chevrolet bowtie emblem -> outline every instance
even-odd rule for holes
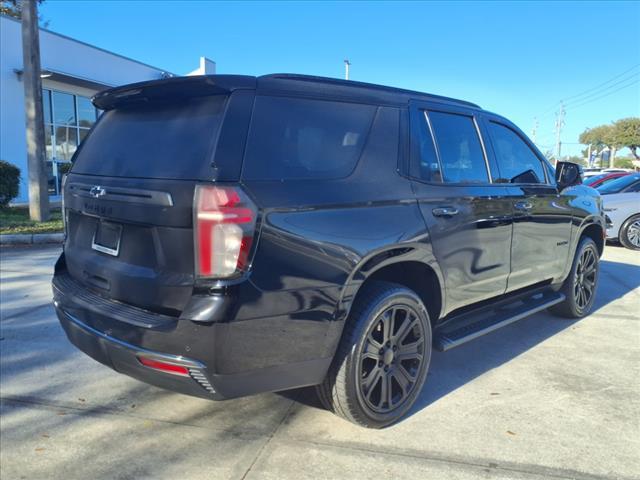
[[[106,191],[103,187],[96,185],[91,188],[89,192],[90,195],[95,198],[98,198],[105,195]]]

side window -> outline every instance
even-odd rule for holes
[[[425,111],[419,111],[416,132],[418,144],[417,151],[418,158],[411,162],[411,175],[424,181],[441,182],[442,178],[439,164],[427,115]]]
[[[375,106],[341,102],[295,98],[263,96],[257,96],[255,102],[243,168],[243,178],[250,180],[319,179],[340,178],[347,176],[353,171],[359,158],[376,110]]]
[[[640,182],[637,182],[633,184],[624,191],[628,192],[640,192]]]
[[[516,132],[505,126],[494,122],[489,122],[489,127],[493,145],[495,151],[501,178],[496,180],[499,182],[514,183],[545,183],[544,167],[538,157]]]
[[[483,150],[475,123],[471,116],[431,111],[428,116],[437,144],[444,182],[457,183],[487,183],[489,179]]]

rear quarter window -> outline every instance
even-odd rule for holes
[[[243,179],[250,180],[326,179],[347,177],[354,169],[360,156],[376,110],[376,106],[331,101],[271,96],[256,96],[243,167]]]

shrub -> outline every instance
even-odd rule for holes
[[[10,201],[17,197],[19,191],[20,173],[20,169],[14,165],[6,161],[0,160],[0,207],[6,207]]]
[[[628,158],[623,157],[619,158],[615,158],[614,163],[615,167],[618,168],[634,169],[635,167],[633,163],[633,158]]]
[[[58,175],[61,176],[65,174],[69,173],[70,170],[72,165],[71,163],[58,163]]]

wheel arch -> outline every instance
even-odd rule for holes
[[[598,249],[598,252],[601,257],[604,250],[606,230],[605,226],[599,221],[593,217],[588,221],[584,222],[580,229],[580,233],[577,239],[575,249],[579,243],[580,239],[586,236],[591,238],[595,243]]]
[[[443,275],[432,253],[423,246],[410,246],[404,245],[387,249],[364,258],[353,272],[343,289],[339,304],[338,316],[346,320],[355,301],[364,291],[367,285],[374,281],[382,281],[400,284],[414,291],[424,303],[432,323],[436,323],[445,307],[446,300]]]

